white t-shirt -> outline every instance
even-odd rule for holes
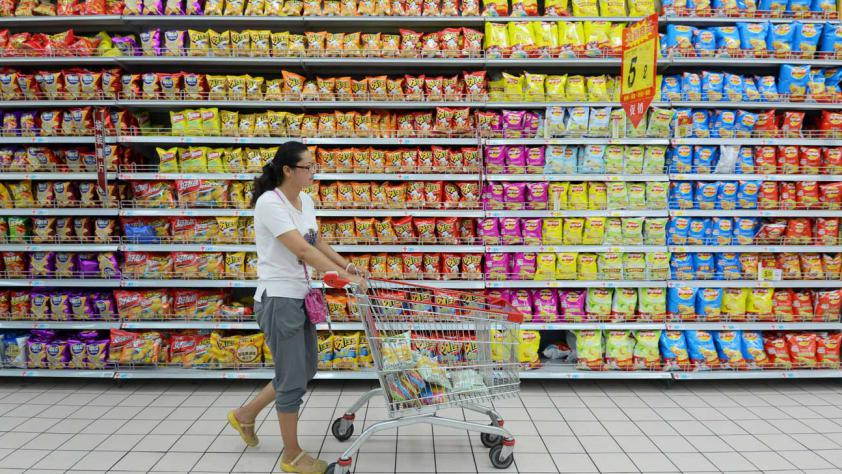
[[[300,196],[302,207],[302,212],[295,208],[281,192],[269,191],[262,194],[256,202],[254,216],[255,236],[258,260],[257,267],[258,285],[254,299],[259,302],[264,291],[270,296],[303,299],[309,290],[302,263],[277,237],[290,231],[297,230],[311,244],[315,245],[318,231],[314,205],[310,196],[302,192]],[[313,269],[308,267],[309,275],[313,276]]]

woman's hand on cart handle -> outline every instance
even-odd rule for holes
[[[362,270],[356,267],[353,263],[349,263],[346,268],[346,271],[352,275],[360,276],[367,279],[371,277],[370,272],[366,270]]]
[[[324,274],[323,280],[327,286],[338,289],[346,288],[349,285],[355,285],[360,291],[364,292],[368,290],[369,286],[366,279],[357,275],[352,275],[344,271],[339,272],[335,271],[331,271]]]

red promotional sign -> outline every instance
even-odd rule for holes
[[[631,24],[623,30],[622,45],[622,66],[620,100],[630,122],[637,127],[644,116],[655,95],[656,87],[656,76],[658,41],[658,17],[656,13],[636,22]]]

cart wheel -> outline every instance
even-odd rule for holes
[[[342,441],[346,441],[353,435],[354,431],[354,425],[351,423],[345,431],[341,429],[343,418],[339,417],[332,424],[331,429],[332,433],[337,440]]]
[[[489,453],[490,460],[493,466],[498,469],[504,469],[508,468],[512,464],[514,460],[513,453],[511,453],[504,459],[501,458],[501,453],[503,448],[502,444],[499,444],[493,447],[492,447]]]
[[[324,474],[334,474],[336,466],[336,463],[335,462],[329,464],[324,472]]]
[[[502,437],[498,435],[494,435],[486,433],[481,433],[480,438],[483,445],[487,448],[492,448],[502,443]]]

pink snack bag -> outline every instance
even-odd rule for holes
[[[526,200],[526,183],[520,182],[505,182],[503,184],[505,208],[512,210],[520,210],[524,208],[524,204]]]
[[[524,124],[523,124],[526,111],[514,111],[502,110],[502,129],[504,138],[522,138],[523,134]]]
[[[528,253],[518,252],[514,254],[512,273],[513,273],[512,278],[518,280],[533,280],[536,270],[536,253]]]
[[[495,174],[500,174],[505,173],[505,168],[508,146],[504,145],[498,145],[496,146],[489,146],[484,149],[485,166],[488,173]]]
[[[579,322],[583,321],[586,315],[585,311],[586,295],[584,290],[569,290],[562,298],[560,294],[560,301],[562,317],[561,321]]]
[[[525,289],[512,291],[510,303],[513,307],[524,314],[524,319],[526,322],[533,313],[533,304],[530,291]]]
[[[536,147],[526,147],[526,172],[530,174],[540,174],[544,173],[545,163],[546,165],[545,156],[545,146],[540,146]]]
[[[543,235],[542,237],[543,219],[541,218],[528,218],[524,219],[521,219],[521,233],[523,237],[524,245],[542,245]]]
[[[527,206],[529,209],[540,210],[546,210],[548,207],[548,202],[549,198],[548,194],[549,188],[549,182],[530,182],[526,184],[526,196]]]
[[[543,118],[539,115],[528,111],[524,113],[523,122],[523,127],[522,136],[528,138],[535,138],[539,129],[542,119]]]
[[[523,146],[509,146],[506,151],[505,158],[506,166],[506,172],[512,174],[522,174],[526,173],[527,155],[526,148]]]
[[[485,296],[492,299],[495,298],[501,300],[501,304],[508,304],[511,300],[511,289],[491,289],[485,291]],[[495,301],[490,301],[493,303]]]
[[[497,218],[486,218],[484,219],[480,219],[477,227],[479,235],[484,245],[499,245],[501,242],[500,231]]]
[[[499,183],[489,183],[486,187],[483,196],[483,200],[486,209],[498,210],[504,208],[504,200],[505,192],[503,184]]]
[[[503,244],[508,245],[519,245],[523,243],[522,232],[521,230],[520,219],[516,217],[506,217],[500,219],[499,226]]]
[[[486,254],[485,261],[485,268],[486,278],[490,280],[503,280],[508,279],[510,257],[508,253],[492,253]]]
[[[557,290],[553,289],[535,289],[532,294],[533,304],[533,322],[553,322],[558,320],[559,316],[559,298]]]

